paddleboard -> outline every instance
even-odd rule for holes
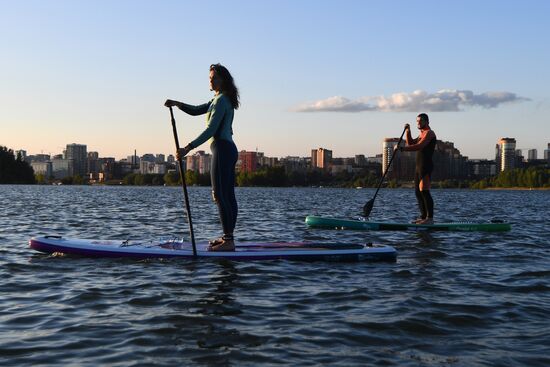
[[[197,258],[222,258],[234,260],[265,260],[280,259],[310,261],[396,261],[397,252],[393,247],[385,245],[332,243],[295,242],[291,243],[237,243],[236,250],[228,252],[211,252],[207,250],[208,243],[197,243]],[[94,240],[68,238],[58,236],[47,236],[43,237],[34,237],[29,240],[29,244],[32,249],[49,254],[58,253],[91,257],[113,257],[142,259],[147,258],[194,258],[191,244],[175,239],[148,241]]]
[[[464,222],[442,223],[436,223],[429,225],[423,225],[410,223],[388,222],[377,222],[334,218],[315,216],[307,216],[305,220],[306,224],[311,227],[338,229],[363,230],[414,230],[419,231],[423,230],[438,231],[473,231],[496,232],[507,231],[511,230],[511,224],[503,222],[488,222],[476,223]]]

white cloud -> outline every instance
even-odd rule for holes
[[[371,111],[394,112],[416,112],[421,111],[428,112],[459,111],[467,107],[497,108],[500,104],[515,102],[528,101],[528,98],[520,97],[514,93],[506,92],[489,92],[477,94],[469,90],[457,90],[445,89],[431,94],[425,91],[417,90],[411,93],[395,93],[388,97],[383,96],[373,97],[362,97],[356,100],[351,100],[347,98],[339,96],[330,97],[326,99],[300,105],[293,109],[295,112],[354,112]]]

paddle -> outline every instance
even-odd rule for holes
[[[384,173],[379,183],[376,191],[374,197],[365,204],[363,208],[363,217],[368,218],[372,210],[374,202],[379,190],[390,167],[397,152],[396,150],[392,155],[392,156]],[[406,130],[406,128],[404,128],[397,145],[398,146],[400,145]]]
[[[183,166],[183,157],[179,157],[178,161],[179,165],[180,178],[181,178],[187,217],[188,219],[190,233],[192,245],[193,252],[193,256],[197,257],[197,252],[196,247],[192,222],[189,202],[187,188],[185,180],[185,176]],[[178,152],[180,148],[176,126],[175,120],[172,107],[169,107],[171,116],[171,120],[175,142],[176,148]]]

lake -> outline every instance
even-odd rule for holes
[[[0,185],[0,366],[108,365],[113,366],[159,365],[256,366],[360,366],[370,364],[392,366],[550,366],[550,250],[550,191],[525,191],[433,190],[436,221],[481,221],[499,218],[512,223],[512,231],[501,233],[461,232],[362,232],[309,229],[304,224],[305,215],[327,215],[352,219],[359,215],[365,202],[372,198],[375,189],[291,188],[237,188],[239,216],[235,234],[237,241],[329,241],[390,244],[398,250],[397,263],[338,263],[283,261],[234,262],[225,260],[147,260],[93,259],[45,255],[29,249],[27,241],[32,236],[55,234],[70,237],[114,239],[153,239],[170,235],[188,238],[180,187],[30,186]],[[409,221],[418,215],[413,189],[382,189],[371,212],[371,220]],[[218,214],[208,188],[194,187],[188,188],[197,242],[221,236]]]

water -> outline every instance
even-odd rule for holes
[[[52,234],[85,238],[128,239],[156,238],[165,235],[187,236],[180,188],[11,186],[0,186],[0,366],[110,365],[115,366],[160,365],[265,366],[355,366],[371,364],[393,366],[549,366],[550,326],[549,191],[484,191],[434,190],[437,220],[473,221],[500,218],[514,223],[511,233],[468,233],[360,232],[307,229],[303,218],[309,214],[355,217],[375,190],[292,188],[288,189],[238,188],[240,212],[236,237],[242,241],[341,240],[390,244],[399,249],[397,263],[310,263],[286,261],[251,262],[168,260],[145,261],[59,257],[36,253],[26,246],[30,236]],[[382,190],[376,201],[371,219],[408,220],[417,215],[413,190]],[[197,240],[206,240],[220,235],[220,225],[208,188],[189,188]]]

